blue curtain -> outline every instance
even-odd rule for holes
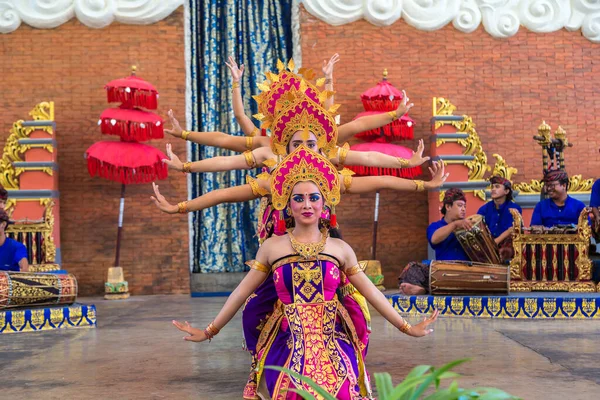
[[[258,0],[189,0],[192,101],[192,129],[196,131],[218,131],[236,135],[243,135],[233,116],[231,101],[231,77],[225,62],[231,54],[239,65],[245,64],[245,72],[241,84],[247,116],[257,113],[256,104],[250,97],[257,93],[256,84],[265,80],[264,71],[275,70],[277,60],[290,60],[292,52],[292,33],[291,22],[292,0],[276,1]],[[258,201],[236,204],[224,204],[193,214],[192,240],[194,272],[237,272],[246,270],[243,262],[254,257],[258,248],[258,242],[255,236]],[[218,189],[244,184],[247,173],[255,175],[255,171],[234,171],[223,173],[195,174],[192,179],[192,197]],[[205,146],[192,145],[192,161],[235,154],[226,150]]]

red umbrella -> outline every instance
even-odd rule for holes
[[[160,139],[164,137],[163,125],[164,121],[161,117],[153,113],[134,109],[114,108],[110,108],[103,111],[100,117],[99,123],[102,133],[112,135],[119,135],[123,141],[144,141],[152,139]]]
[[[354,166],[346,166],[360,176],[377,176],[388,175],[410,179],[414,178],[422,174],[422,170],[421,166],[409,168],[384,168],[376,167]],[[354,151],[360,151],[364,152],[373,151],[378,152],[392,156],[410,159],[413,154],[412,150],[403,146],[388,143],[372,142],[365,143],[359,143],[351,146],[350,149]]]
[[[113,80],[104,86],[107,91],[107,98],[109,103],[116,102],[121,103],[128,108],[135,107],[141,107],[153,110],[157,108],[158,100],[158,93],[155,87],[151,84],[135,75],[135,66],[132,70],[132,76],[125,78]]]
[[[139,143],[131,142],[102,141],[94,144],[86,151],[86,155],[88,166],[88,172],[93,177],[98,176],[107,179],[122,183],[123,185],[132,184],[144,184],[153,182],[153,181],[167,178],[167,167],[161,160],[168,158],[161,151],[151,146]]]
[[[387,138],[411,139],[415,136],[413,132],[415,123],[413,119],[407,115],[405,115],[400,118],[382,127],[361,132],[355,136],[360,139],[369,141],[386,137]],[[357,119],[366,116],[381,114],[387,111],[365,111],[358,114],[354,119]]]

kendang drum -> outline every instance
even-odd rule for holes
[[[467,218],[472,223],[472,229],[468,230],[457,230],[455,234],[462,247],[471,260],[475,262],[494,264],[501,264],[499,249],[481,215],[476,214]]]
[[[75,302],[77,295],[77,282],[75,277],[71,274],[22,273],[18,272],[8,272],[0,271],[0,310],[9,308],[38,306],[43,305],[67,305]]]
[[[469,294],[484,295],[506,295],[509,293],[510,277],[509,266],[459,261],[432,261],[430,265],[429,278],[429,293],[433,295],[465,295]]]

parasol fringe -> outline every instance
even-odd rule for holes
[[[152,110],[157,109],[158,101],[158,93],[151,91],[143,90],[132,88],[127,92],[124,87],[107,87],[107,98],[109,103],[119,102],[126,108],[141,107]]]
[[[376,167],[354,166],[345,166],[349,169],[356,173],[357,176],[394,176],[407,179],[414,179],[422,174],[422,167],[420,166],[409,168],[382,168]]]
[[[166,179],[168,174],[166,165],[160,160],[151,166],[142,166],[134,170],[128,167],[121,167],[101,161],[89,156],[87,161],[89,174],[93,177],[97,176],[124,184],[144,184],[159,180]]]
[[[380,128],[373,129],[361,132],[354,137],[369,141],[384,136],[389,138],[406,139],[414,139],[414,125],[410,127],[407,125],[407,121],[400,119],[398,119]]]
[[[146,141],[154,139],[160,139],[164,137],[164,133],[162,125],[158,126],[155,123],[149,122],[144,123],[143,129],[140,122],[134,121],[119,121],[118,119],[114,125],[110,122],[110,118],[101,119],[101,132],[104,134],[120,136],[123,141]]]

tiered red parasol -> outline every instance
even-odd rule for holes
[[[354,166],[346,166],[359,176],[378,176],[389,175],[403,178],[412,179],[422,174],[422,167],[420,166],[409,168],[384,168],[376,167]],[[413,154],[412,150],[403,146],[388,143],[372,142],[365,143],[360,143],[352,145],[350,149],[354,151],[359,151],[366,152],[373,151],[378,152],[392,156],[410,159]]]
[[[98,122],[103,134],[118,135],[122,141],[106,141],[98,142],[89,147],[86,153],[89,174],[93,177],[97,176],[121,183],[121,196],[115,262],[115,268],[119,267],[119,260],[123,218],[125,189],[127,184],[144,184],[167,178],[167,167],[162,161],[166,156],[159,150],[151,146],[136,142],[164,138],[163,119],[159,116],[151,112],[137,109],[141,107],[152,110],[157,108],[158,93],[153,85],[135,76],[136,67],[132,67],[132,76],[111,81],[106,86],[108,102],[121,102],[120,108],[109,108],[103,111]]]

